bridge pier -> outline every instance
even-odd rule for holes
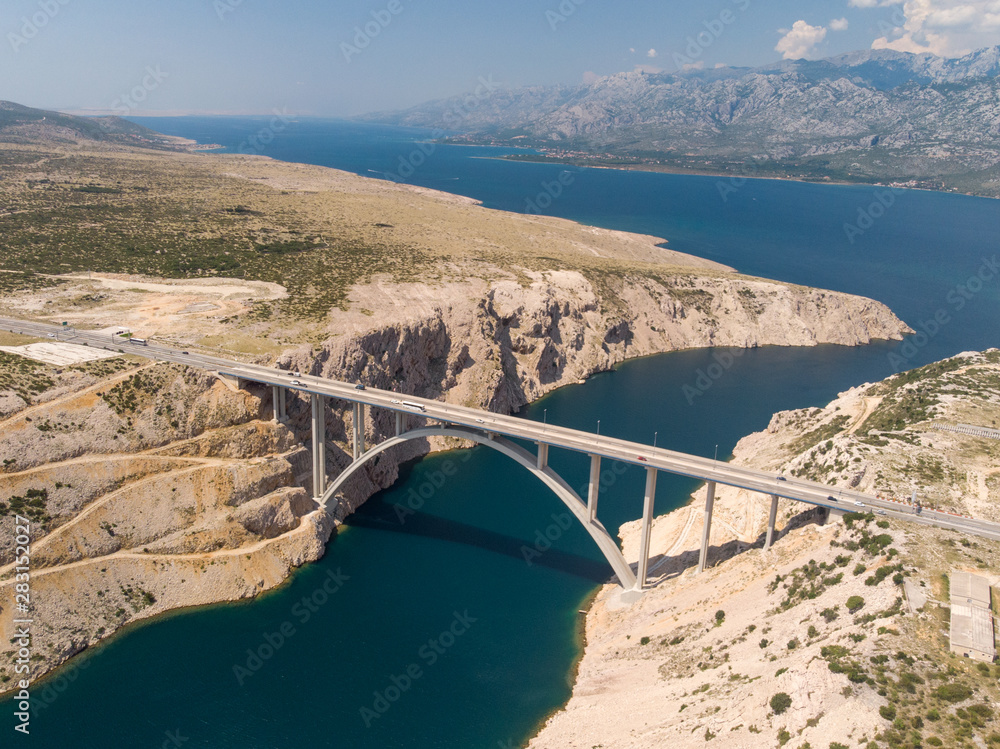
[[[549,445],[544,443],[538,443],[537,464],[538,470],[545,470],[548,466],[548,457]]]
[[[312,393],[311,397],[312,419],[313,496],[318,502],[326,490],[325,455],[325,430],[326,426],[324,398]]]
[[[702,542],[697,570],[697,574],[703,572],[706,565],[710,539],[712,519],[713,514],[716,489],[716,482],[710,481],[707,485],[708,492],[707,494],[704,525]]]
[[[772,545],[774,536],[779,499],[777,495],[771,495],[771,505],[769,514],[767,534],[764,547],[764,551],[768,551]]]
[[[596,520],[597,516],[598,496],[599,492],[601,457],[592,454],[591,459],[590,477],[588,488],[588,494],[587,505],[589,520],[592,522]]]
[[[365,405],[361,403],[354,403],[353,424],[353,457],[356,461],[365,451],[365,431],[364,427],[365,413]]]
[[[401,412],[397,411],[395,414],[395,436],[400,436],[405,430],[405,415]]]
[[[272,385],[273,407],[273,421],[277,423],[283,423],[287,420],[286,399],[286,389],[280,386]]]
[[[651,527],[654,514],[655,494],[657,475],[657,469],[649,467],[647,473],[644,501],[644,506],[637,574],[637,589],[642,590],[645,586],[647,576],[650,551]]]

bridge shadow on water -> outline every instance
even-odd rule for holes
[[[345,519],[344,525],[392,533],[398,533],[460,544],[511,557],[523,563],[538,566],[565,573],[598,584],[603,584],[612,579],[614,574],[610,566],[604,560],[597,560],[551,548],[546,551],[537,551],[534,540],[527,540],[422,512],[409,513],[401,520],[397,515],[393,505],[384,503],[372,498],[362,508]]]
[[[533,540],[527,540],[426,513],[415,511],[400,519],[394,506],[373,498],[359,510],[344,520],[345,526],[415,536],[460,544],[507,556],[528,564],[528,554],[531,566],[540,566],[598,584],[603,584],[614,580],[614,573],[606,562],[551,548],[546,551],[537,551]],[[655,555],[650,557],[648,587],[656,587],[698,566],[699,551],[688,549],[673,556]],[[710,545],[706,567],[710,568],[748,551],[763,549],[766,537],[765,531],[754,542],[731,540],[720,545]],[[788,520],[783,528],[776,529],[774,543],[778,542],[792,530],[811,524],[823,525],[825,518],[810,509],[797,514]]]

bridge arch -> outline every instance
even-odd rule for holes
[[[641,584],[613,538],[599,521],[590,519],[585,503],[566,481],[549,467],[539,469],[536,456],[510,440],[497,435],[491,437],[481,431],[449,425],[414,429],[390,438],[366,451],[343,470],[329,485],[320,500],[320,507],[325,510],[330,501],[356,472],[377,456],[395,446],[412,440],[445,436],[465,439],[491,448],[512,459],[530,472],[551,490],[579,521],[590,535],[612,568],[622,588],[627,591],[641,591]]]

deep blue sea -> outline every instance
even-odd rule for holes
[[[324,559],[299,571],[280,589],[251,602],[180,612],[131,629],[74,660],[69,668],[35,686],[35,697],[45,699],[32,723],[31,747],[161,747],[181,737],[186,748],[344,747],[490,749],[522,745],[542,719],[569,698],[581,604],[611,572],[581,528],[562,528],[562,504],[488,448],[428,457],[408,467],[397,485],[370,500],[331,543]],[[923,334],[904,342],[861,347],[767,348],[744,352],[700,397],[683,394],[719,352],[689,351],[641,359],[552,394],[524,411],[523,417],[602,432],[688,452],[725,458],[741,436],[764,427],[774,411],[825,404],[844,389],[966,350],[998,345],[1000,269],[994,266],[1000,223],[1000,202],[939,193],[576,168],[500,161],[501,149],[431,145],[424,131],[321,120],[282,121],[271,118],[146,118],[137,121],[162,132],[285,160],[323,165],[475,197],[488,206],[521,212],[545,204],[545,213],[604,227],[648,233],[668,239],[671,248],[726,263],[745,273],[870,296],[884,302]],[[608,471],[599,516],[610,529],[639,516],[643,500],[640,470]],[[656,511],[665,512],[685,503],[695,483],[661,475]],[[551,462],[575,487],[587,481],[586,458],[554,453]],[[523,555],[546,530],[558,541],[529,565]],[[401,519],[396,506],[419,494],[427,497],[418,511]]]

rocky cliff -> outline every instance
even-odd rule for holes
[[[718,745],[768,749],[777,745],[891,747],[985,745],[993,729],[978,714],[992,715],[999,699],[1000,668],[970,662],[949,652],[948,576],[955,570],[975,571],[997,586],[1000,544],[864,513],[823,525],[813,510],[782,499],[775,546],[763,552],[769,497],[720,486],[715,503],[707,570],[695,574],[705,514],[705,489],[698,491],[690,505],[655,520],[652,533],[651,590],[632,608],[622,608],[606,585],[586,619],[587,644],[570,704],[552,718],[531,743],[532,749],[593,747],[702,747],[716,738]],[[946,429],[962,423],[990,429],[1000,416],[1000,351],[967,354],[845,392],[826,407],[777,413],[765,431],[744,437],[734,451],[736,464],[799,475],[907,502],[916,481],[922,503],[995,521],[999,490],[996,440]],[[626,558],[637,558],[640,528],[636,521],[621,528]],[[787,696],[787,705],[771,701],[778,694]]]

